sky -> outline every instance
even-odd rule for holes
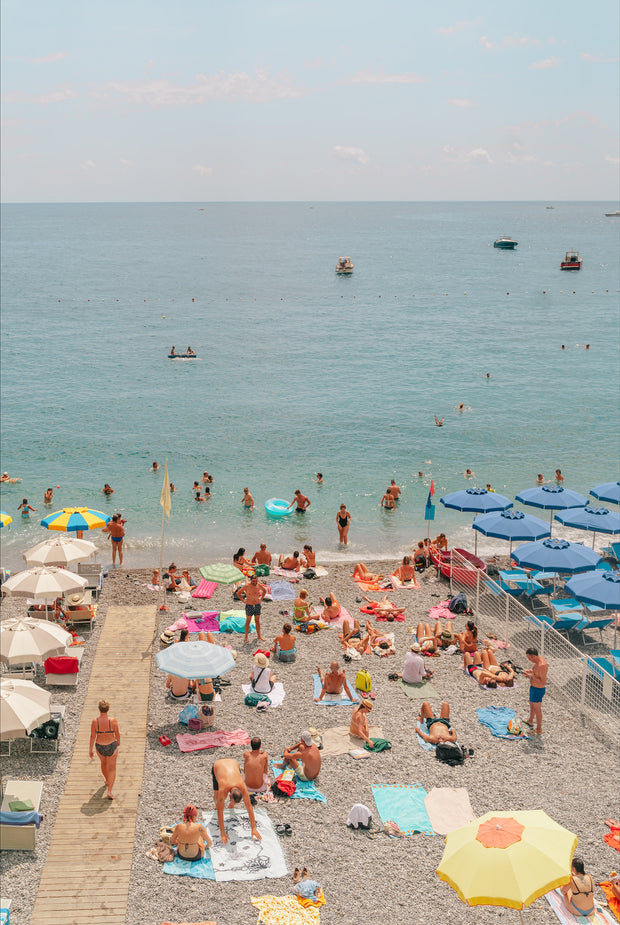
[[[619,6],[617,0],[596,0],[591,6],[575,0],[522,0],[518,3],[402,0],[128,0],[91,3],[80,0],[3,0],[1,7],[2,93],[2,198],[4,202],[241,201],[602,200],[617,208],[619,185],[618,128],[619,100]]]

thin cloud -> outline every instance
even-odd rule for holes
[[[304,91],[294,85],[289,75],[285,74],[271,76],[266,69],[256,69],[252,75],[242,71],[227,73],[222,71],[213,75],[197,74],[189,85],[176,84],[166,78],[137,81],[111,81],[104,84],[92,94],[94,98],[104,101],[109,101],[120,98],[131,104],[153,108],[184,107],[203,105],[213,101],[246,101],[262,103],[274,100],[295,99],[301,97]]]
[[[460,21],[446,27],[438,27],[433,30],[435,33],[445,36],[451,36],[464,31],[469,28],[480,24],[483,18],[479,17],[475,20],[471,21]]]
[[[617,58],[608,58],[602,53],[598,55],[594,55],[587,53],[582,52],[580,56],[582,60],[588,63],[617,63],[620,59],[616,57]]]
[[[356,147],[349,147],[337,145],[332,148],[332,153],[340,159],[362,166],[366,166],[371,163],[371,159],[362,148]]]
[[[485,36],[480,36],[479,41],[480,45],[486,50],[488,51],[495,47],[495,42],[491,41]]]
[[[130,160],[123,158],[119,158],[122,170],[125,171],[135,166],[134,162]]]
[[[516,32],[511,36],[505,36],[501,44],[505,47],[529,47],[542,45],[540,40],[526,35],[520,37]]]
[[[506,159],[509,164],[516,166],[534,165],[546,168],[552,168],[557,166],[556,163],[550,160],[540,158],[531,153],[524,145],[517,141],[513,141],[506,153]]]
[[[373,73],[369,71],[361,71],[351,77],[347,82],[353,84],[416,84],[425,83],[429,81],[428,77],[411,72],[400,74]]]
[[[448,99],[448,105],[458,108],[473,108],[478,105],[472,99],[459,98]]]
[[[442,151],[442,155],[444,160],[450,163],[459,164],[469,164],[483,161],[491,165],[495,162],[487,150],[482,147],[477,147],[469,151],[462,149],[457,149],[452,145],[448,144],[443,146]]]
[[[529,69],[539,70],[546,69],[551,69],[557,67],[560,62],[558,58],[552,56],[552,57],[541,60],[542,61],[535,62],[529,65]]]
[[[45,94],[36,95],[28,94],[18,91],[7,94],[2,98],[5,103],[13,103],[47,105],[60,103],[69,101],[77,98],[78,94],[70,88],[55,90]]]
[[[213,171],[213,168],[196,163],[192,168],[192,170],[202,176],[212,175]]]
[[[604,159],[606,163],[608,163],[614,166],[618,166],[620,163],[620,159],[619,157],[607,154]]]
[[[65,59],[69,56],[69,52],[65,51],[59,51],[35,58],[25,57],[12,57],[7,60],[18,61],[33,64],[42,64],[55,63]]]
[[[95,164],[92,160],[87,160],[80,165],[81,169],[85,171],[89,171],[93,169],[95,169],[96,165]]]

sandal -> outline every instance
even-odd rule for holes
[[[298,883],[301,879],[301,875],[300,871],[298,867],[296,867],[294,871],[293,876],[294,883]]]
[[[388,680],[393,681],[395,681],[399,679],[399,675],[395,672],[391,672],[393,673],[388,674]]]

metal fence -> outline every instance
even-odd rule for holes
[[[510,644],[510,658],[517,663],[524,661],[527,648],[535,646],[549,664],[549,685],[554,695],[567,699],[573,712],[580,714],[616,745],[620,744],[620,683],[616,680],[588,655],[577,648],[567,639],[506,592],[491,578],[458,553],[452,550],[450,584],[452,592],[465,591],[469,603],[475,610],[483,634],[491,633]]]

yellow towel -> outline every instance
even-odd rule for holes
[[[271,895],[256,897],[251,897],[251,902],[259,911],[258,923],[265,925],[320,925],[320,913],[318,908],[304,908],[298,901],[298,897],[293,895],[278,897]]]

